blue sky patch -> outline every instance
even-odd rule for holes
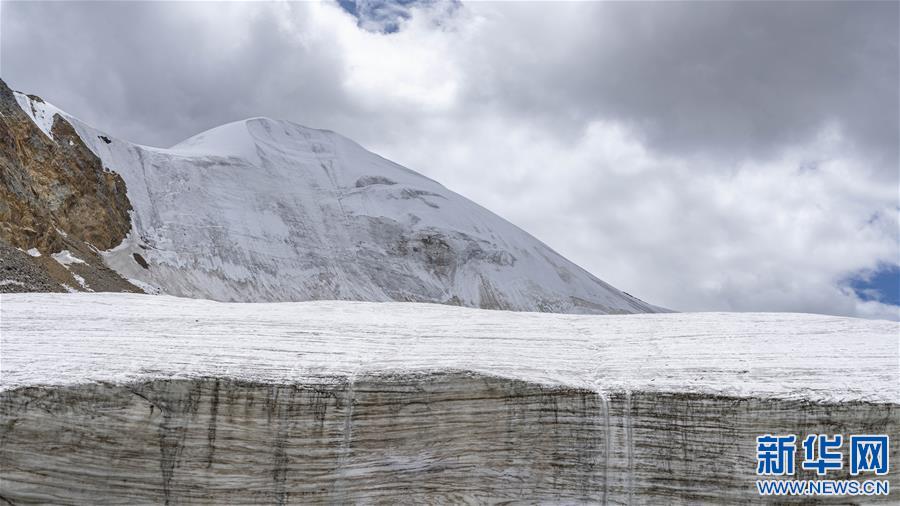
[[[411,17],[410,8],[420,0],[395,0],[391,1],[379,0],[338,0],[338,4],[344,10],[357,18],[359,27],[370,31],[385,33],[394,33],[399,32],[402,22]]]
[[[337,0],[338,5],[345,11],[357,18],[357,26],[369,31],[389,34],[399,32],[404,22],[412,17],[412,9],[417,5],[433,5],[443,0]],[[459,4],[455,0],[447,2],[451,8]]]
[[[862,300],[873,300],[892,305],[900,305],[900,265],[892,265],[889,264],[880,266],[875,272],[862,273],[850,279],[848,284],[857,294]]]

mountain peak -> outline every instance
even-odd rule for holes
[[[255,122],[276,122],[268,118],[250,118],[224,124],[199,133],[169,148],[171,152],[198,155],[221,156],[238,156],[249,160],[256,158],[256,143],[250,129],[250,123]]]
[[[195,135],[171,147],[167,150],[179,154],[197,156],[239,157],[249,161],[259,161],[260,145],[267,145],[271,148],[298,148],[297,143],[303,143],[312,136],[335,135],[332,131],[311,128],[291,121],[258,116],[223,124]]]
[[[103,169],[115,172],[125,181],[132,228],[121,243],[101,254],[108,265],[131,282],[146,289],[177,296],[248,302],[321,300],[414,301],[508,310],[578,313],[634,313],[660,310],[604,283],[514,225],[426,177],[387,160],[334,132],[309,128],[288,121],[257,117],[224,124],[196,135],[166,150],[133,144],[96,129],[43,102],[17,95],[18,103],[40,127],[58,112],[70,123],[84,143],[102,161]]]

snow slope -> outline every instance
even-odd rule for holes
[[[819,401],[899,402],[898,323],[816,315],[769,313],[702,313],[602,316],[501,312],[427,304],[375,303],[338,301],[293,303],[239,304],[148,295],[79,293],[75,294],[13,294],[0,297],[0,331],[3,357],[0,390],[35,385],[67,385],[94,382],[126,382],[164,378],[220,377],[295,384],[332,377],[353,377],[368,373],[440,371],[467,371],[539,383],[574,386],[600,392],[693,392],[747,397],[798,398]]]
[[[107,263],[124,277],[173,295],[228,301],[262,301],[343,300],[435,302],[484,308],[579,313],[636,313],[662,310],[615,289],[569,261],[517,227],[426,177],[382,158],[334,132],[307,128],[290,122],[256,118],[223,125],[193,137],[167,150],[132,144],[92,128],[47,103],[17,93],[19,104],[46,133],[56,112],[70,121],[91,150],[124,179],[133,209],[131,234],[121,245],[104,254]]]

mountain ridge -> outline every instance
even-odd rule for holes
[[[371,300],[429,302],[495,309],[573,313],[622,313],[666,311],[617,290],[566,259],[523,230],[425,176],[368,151],[354,141],[332,131],[309,128],[289,121],[255,116],[209,129],[166,149],[130,143],[84,123],[43,100],[17,92],[17,103],[50,138],[53,133],[46,128],[57,115],[67,121],[108,171],[123,177],[131,206],[131,229],[122,243],[101,253],[106,264],[131,282],[146,289],[179,296],[227,301]]]

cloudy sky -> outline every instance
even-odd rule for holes
[[[0,75],[12,88],[36,94],[101,129],[142,144],[168,146],[218,124],[253,116],[268,116],[338,131],[380,154],[427,175],[505,217],[603,279],[646,300],[680,310],[796,311],[897,319],[900,314],[899,154],[900,6],[897,2],[485,3],[407,0],[400,3],[339,1],[333,2],[176,3],[172,2],[2,2],[0,17]]]

